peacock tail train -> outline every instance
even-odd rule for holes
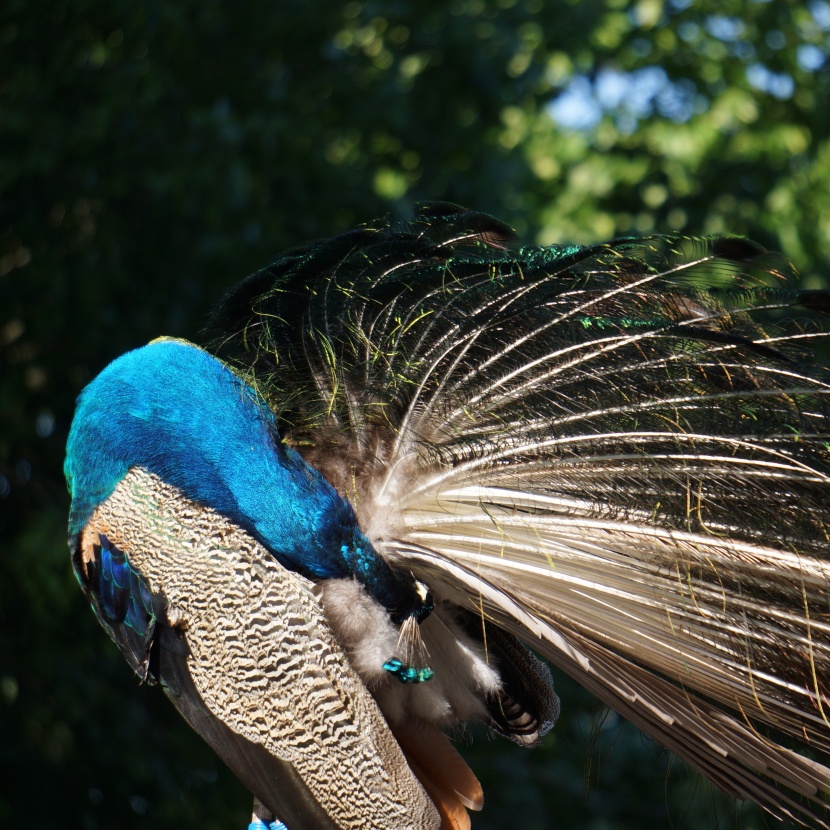
[[[290,251],[234,288],[215,309],[203,353],[222,383],[249,402],[289,478],[276,476],[280,521],[267,524],[269,478],[251,502],[231,466],[248,462],[204,450],[225,497],[180,473],[161,442],[138,456],[133,442],[117,464],[75,459],[88,443],[86,421],[76,417],[67,464],[75,504],[88,504],[71,537],[76,572],[104,624],[136,670],[161,681],[181,711],[265,804],[294,830],[304,827],[463,827],[481,795],[436,728],[474,716],[521,744],[532,745],[553,725],[559,710],[548,672],[519,642],[525,643],[731,794],[755,800],[772,815],[830,828],[830,400],[828,292],[795,290],[787,262],[743,239],[654,236],[591,246],[520,247],[506,226],[483,214],[439,203],[421,208],[410,223],[384,221]],[[428,683],[399,684],[380,667],[409,617],[422,634],[434,676]],[[351,814],[339,812],[326,786],[351,756],[368,770]],[[326,699],[339,712],[330,731],[320,735],[303,702]],[[312,557],[304,540],[305,505],[326,542]],[[375,807],[367,792],[386,775],[396,779]],[[306,678],[290,693],[286,664]],[[287,706],[305,738],[284,728]],[[80,476],[85,464],[109,471],[95,479]],[[189,405],[222,411],[195,394]],[[169,434],[190,416],[178,413]],[[258,706],[244,708],[254,687]]]

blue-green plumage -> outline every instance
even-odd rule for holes
[[[417,593],[412,577],[392,571],[361,532],[352,507],[317,470],[305,463],[298,453],[281,442],[273,414],[254,390],[213,356],[184,341],[162,340],[131,352],[114,361],[82,392],[68,441],[65,472],[72,499],[69,528],[71,537],[81,532],[97,505],[105,500],[133,466],[152,472],[194,501],[209,506],[229,518],[260,540],[282,565],[310,578],[323,579],[354,576],[397,618],[428,613],[428,603]]]
[[[112,544],[103,533],[99,538],[100,553],[98,560],[100,567],[95,577],[96,587],[102,610],[108,622],[116,624],[124,623],[142,637],[148,634],[155,616],[151,592],[147,584],[130,565],[125,554]]]

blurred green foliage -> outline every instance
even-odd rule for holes
[[[829,2],[691,0],[461,0],[245,1],[7,0],[0,12],[0,724],[0,825],[36,828],[244,827],[249,798],[153,688],[140,688],[82,600],[71,573],[64,539],[67,504],[60,464],[75,397],[85,383],[116,355],[163,334],[195,338],[211,303],[234,281],[300,240],[334,233],[388,210],[405,212],[418,199],[447,199],[496,213],[531,241],[585,241],[660,230],[745,233],[790,255],[811,287],[823,282],[830,245]],[[487,789],[488,803],[475,828],[759,827],[758,814],[721,798],[645,738],[600,709],[562,677],[564,717],[541,751],[526,752],[480,737],[468,752]]]

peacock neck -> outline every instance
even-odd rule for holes
[[[274,416],[256,391],[205,351],[183,341],[163,340],[126,354],[109,365],[81,394],[68,442],[65,471],[72,499],[69,533],[74,536],[84,527],[96,506],[108,498],[131,468],[143,468],[182,491],[189,499],[217,510],[260,540],[282,565],[313,580],[354,576],[395,616],[407,616],[424,606],[411,576],[392,571],[359,529],[352,507],[321,474],[281,442]]]

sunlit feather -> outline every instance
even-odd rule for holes
[[[788,264],[743,240],[652,237],[589,247],[516,248],[506,227],[482,215],[441,205],[422,211],[409,226],[381,223],[288,254],[232,291],[215,317],[216,351],[257,387],[277,415],[281,433],[353,503],[362,529],[394,566],[411,572],[440,598],[456,603],[511,631],[730,793],[754,799],[772,813],[829,825],[825,811],[830,785],[830,378],[817,355],[827,353],[828,327],[815,316],[829,307],[826,295],[781,285]],[[798,751],[783,746],[767,729],[790,738]]]

